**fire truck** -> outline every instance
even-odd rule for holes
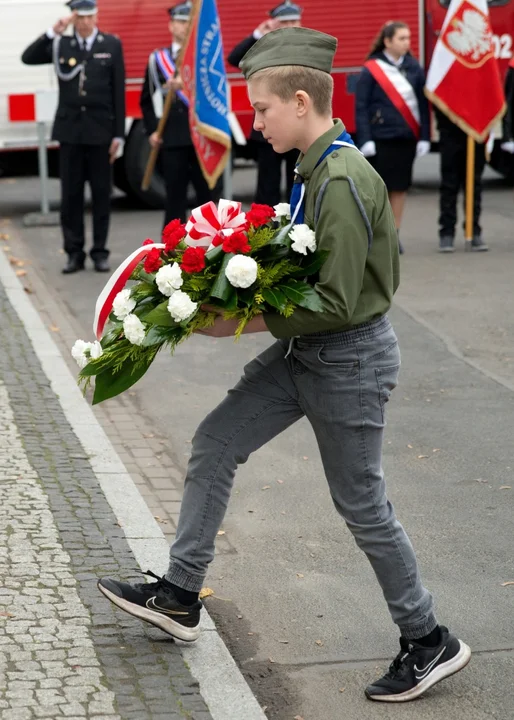
[[[356,81],[373,39],[387,20],[402,20],[410,26],[412,33],[412,53],[427,67],[443,22],[450,0],[369,0],[365,3],[352,0],[299,0],[304,9],[303,25],[337,36],[339,42],[334,64],[334,115],[343,119],[350,131],[354,131],[354,102]],[[52,66],[24,66],[20,59],[23,49],[67,11],[64,4],[53,0],[0,0],[0,43],[2,58],[2,72],[0,76],[0,172],[14,172],[24,165],[36,147],[36,91],[56,89],[56,78]],[[148,206],[161,206],[164,191],[162,177],[156,171],[150,189],[143,193],[141,181],[149,151],[139,108],[139,97],[149,53],[155,48],[168,45],[170,41],[167,9],[174,0],[98,0],[100,29],[119,35],[123,43],[126,67],[126,141],[123,154],[115,164],[115,184]],[[279,0],[254,0],[250,3],[239,0],[217,0],[225,54],[267,17],[267,11]],[[514,15],[514,0],[489,0],[495,52],[503,76],[513,55]],[[248,101],[244,80],[237,69],[227,66],[231,95],[231,107],[246,138],[250,135],[253,113]],[[514,176],[514,162],[497,144],[490,162],[503,174]],[[255,150],[250,142],[244,145],[234,143],[234,157],[252,157]]]

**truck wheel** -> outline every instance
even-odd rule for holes
[[[502,142],[496,141],[491,155],[489,163],[492,168],[505,177],[508,183],[514,185],[514,155],[513,155],[502,150],[500,146]]]
[[[123,157],[126,182],[121,182],[125,187],[120,186],[121,189],[137,199],[144,206],[154,209],[164,209],[165,197],[165,188],[158,160],[148,191],[142,191],[141,185],[150,151],[150,147],[142,122],[136,120],[133,124],[129,135],[127,139]]]

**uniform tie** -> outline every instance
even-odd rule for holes
[[[303,224],[304,220],[305,202],[304,203],[305,189],[304,180],[300,174],[298,169],[299,165],[295,166],[295,177],[290,199],[291,215],[293,224]],[[325,151],[318,160],[315,166],[316,169],[326,157],[340,146],[345,146],[357,149],[349,133],[345,129],[340,135]]]

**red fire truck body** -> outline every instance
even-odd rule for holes
[[[357,77],[375,36],[386,21],[396,19],[406,22],[412,30],[412,51],[424,66],[428,64],[450,0],[369,0],[365,4],[349,0],[298,0],[304,9],[303,25],[335,35],[339,42],[334,64],[334,115],[343,119],[349,130],[354,132],[354,96]],[[167,9],[174,0],[98,0],[100,29],[119,35],[123,43],[127,76],[127,141],[124,155],[116,165],[117,184],[141,197],[140,182],[148,151],[148,143],[142,127],[139,98],[148,57],[152,49],[170,44]],[[18,60],[22,50],[37,34],[32,28],[37,18],[49,26],[63,13],[61,3],[42,0],[0,0],[0,6],[9,5],[10,16],[4,24],[4,32],[8,32],[10,52],[15,54],[11,61],[12,72],[5,73],[0,85],[0,163],[2,150],[32,148],[35,144],[35,110],[34,91],[56,86],[53,72],[30,71]],[[254,0],[251,4],[238,0],[218,0],[225,55],[267,17],[268,10],[279,0]],[[489,0],[496,55],[503,75],[513,54],[514,18],[514,0]],[[227,65],[231,91],[231,105],[245,136],[249,137],[253,114],[247,98],[245,83],[238,70]],[[162,180],[157,176],[154,186],[143,198],[151,204],[159,203],[162,193]],[[252,155],[250,146],[234,146],[234,155]],[[25,128],[18,139],[10,140],[13,126]],[[29,5],[38,10],[31,14]],[[5,106],[5,122],[1,118]],[[37,31],[45,30],[44,24]]]

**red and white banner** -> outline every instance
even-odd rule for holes
[[[379,59],[374,59],[366,61],[365,66],[401,115],[413,133],[415,138],[419,140],[420,134],[420,119],[419,104],[413,87],[397,67]]]
[[[494,49],[487,0],[451,0],[431,61],[425,89],[428,99],[469,135],[479,142],[484,142],[492,128],[505,112],[504,94],[497,62],[494,56]]]

